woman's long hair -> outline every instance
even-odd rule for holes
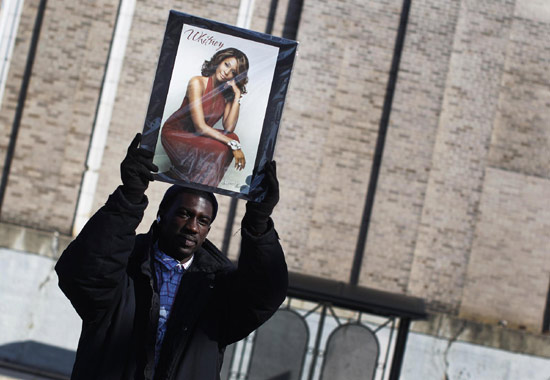
[[[249,62],[247,56],[241,51],[235,48],[226,48],[215,53],[210,60],[205,60],[202,66],[201,73],[202,76],[208,77],[214,74],[219,64],[225,60],[225,59],[234,57],[237,61],[237,74],[234,79],[237,86],[240,90],[242,95],[247,94],[246,85],[248,82],[248,78],[247,74],[249,67]],[[230,87],[223,91],[224,97],[228,102],[234,100],[234,93]]]

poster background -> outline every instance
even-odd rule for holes
[[[235,131],[239,137],[246,160],[246,166],[244,170],[240,171],[235,170],[233,161],[218,187],[224,189],[247,194],[247,190],[241,190],[246,184],[247,177],[251,175],[254,168],[260,138],[278,55],[280,48],[205,29],[184,23],[178,48],[161,123],[161,126],[181,105],[185,96],[188,82],[194,76],[201,75],[200,71],[203,63],[215,54],[219,47],[209,44],[203,44],[188,38],[189,30],[193,30],[192,36],[197,32],[204,33],[217,41],[221,41],[224,45],[220,50],[230,47],[236,48],[242,51],[247,55],[249,62],[247,93],[242,97],[239,118]],[[159,172],[167,171],[171,164],[162,146],[159,135],[155,151],[154,163],[159,167]],[[222,129],[221,118],[214,128]]]

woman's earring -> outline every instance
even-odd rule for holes
[[[159,224],[161,220],[161,217],[159,216],[157,216],[156,220],[157,224]]]

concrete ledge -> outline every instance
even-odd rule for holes
[[[26,252],[57,259],[73,238],[69,236],[60,234],[56,231],[44,231],[16,225],[4,223],[0,223],[0,247]]]
[[[450,342],[460,341],[494,348],[512,352],[543,357],[550,358],[550,336],[536,333],[508,328],[501,326],[485,324],[455,317],[443,314],[431,314],[427,320],[415,321],[412,324],[411,331],[449,340]]]

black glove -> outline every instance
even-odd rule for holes
[[[262,185],[268,189],[263,200],[260,202],[247,201],[246,206],[246,212],[242,222],[243,226],[250,228],[254,234],[263,234],[267,229],[270,216],[279,200],[279,184],[276,175],[276,161],[272,161],[265,164],[264,172],[265,170],[265,176],[262,181]]]
[[[158,167],[153,162],[154,152],[148,151],[142,148],[138,148],[142,136],[138,132],[128,148],[127,154],[120,166],[121,174],[123,185],[121,189],[127,200],[136,204],[141,203],[146,189],[147,189],[149,182],[154,180],[153,175],[150,171],[158,171]]]

